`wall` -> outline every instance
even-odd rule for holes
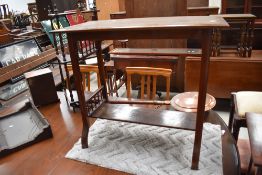
[[[97,7],[98,10],[99,8],[100,12],[98,14],[98,18],[99,20],[103,20],[110,19],[110,13],[117,12],[119,11],[119,5],[118,0],[98,0],[96,1]]]
[[[35,0],[0,0],[0,4],[8,4],[10,11],[13,11],[17,13],[22,12],[27,12],[27,3],[35,2]]]
[[[221,7],[222,5],[221,0],[209,0],[209,6],[216,6],[220,8],[219,11],[220,13],[221,11]]]

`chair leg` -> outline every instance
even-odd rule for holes
[[[112,97],[114,92],[113,82],[112,77],[113,79],[113,75],[112,74],[109,78],[110,94]]]
[[[116,77],[116,71],[114,68],[113,73],[113,85],[114,83],[113,88],[113,92],[115,92],[117,97],[119,97],[118,94],[117,84]]]
[[[230,103],[231,106],[229,118],[228,128],[231,133],[232,131],[233,121],[234,117],[235,109],[234,111],[235,107],[233,99],[234,101],[234,99],[232,95],[231,96],[231,105]]]
[[[83,148],[88,148],[88,138],[89,128],[89,124],[87,123],[83,123],[83,126],[81,140],[82,148],[85,149]]]
[[[230,111],[229,118],[228,128],[231,133],[233,125],[234,113],[234,107],[232,106]]]
[[[239,122],[238,124],[237,120],[234,120],[233,125],[233,130],[232,134],[236,141],[237,143],[240,128]]]

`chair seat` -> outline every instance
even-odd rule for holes
[[[240,91],[235,94],[237,103],[236,104],[237,106],[238,116],[242,118],[245,118],[245,113],[247,112],[262,113],[262,92],[250,91]]]

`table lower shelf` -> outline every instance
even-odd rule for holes
[[[117,104],[103,103],[97,111],[93,113],[90,117],[94,118],[98,118],[110,120],[121,121],[125,122],[142,124],[149,125],[158,126],[162,127],[175,128],[187,130],[195,130],[196,122],[196,114],[194,113],[186,113],[182,112],[165,110],[155,109],[151,109],[143,107],[140,105],[138,106],[126,104]]]

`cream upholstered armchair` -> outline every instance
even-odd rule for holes
[[[238,140],[239,131],[241,127],[247,127],[245,115],[246,112],[262,113],[262,92],[254,91],[238,91],[240,92],[232,93],[232,104],[230,113],[229,124],[229,130],[231,131],[233,127],[233,131],[232,132],[235,139]]]

